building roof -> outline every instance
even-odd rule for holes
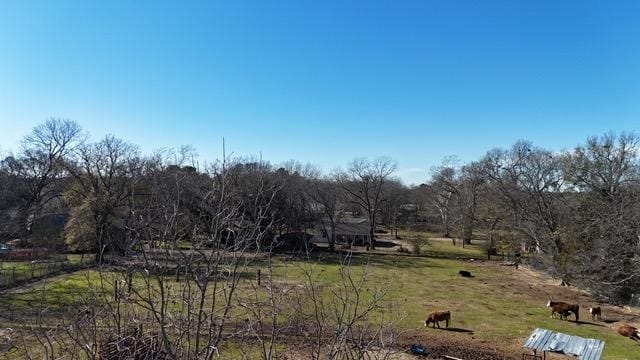
[[[404,203],[399,206],[399,209],[405,211],[414,211],[417,209],[417,205],[412,203]]]
[[[337,222],[335,231],[336,235],[368,235],[370,230],[368,222],[352,223],[345,223]]]
[[[342,216],[335,222],[345,224],[367,224],[368,226],[369,220],[367,219],[362,217],[350,216]]]
[[[601,356],[605,344],[602,340],[594,339],[589,339],[557,332],[546,329],[536,328],[525,342],[524,347],[532,350],[553,352],[563,354],[570,356],[576,356],[581,360],[599,360]]]
[[[369,223],[368,219],[359,217],[352,217],[344,216],[346,217],[341,217],[335,221],[335,231],[336,235],[369,235],[370,229]],[[324,229],[322,223],[324,223],[326,230],[330,230],[329,225],[330,223],[328,219],[323,219],[322,222],[316,225],[316,229],[320,231]]]

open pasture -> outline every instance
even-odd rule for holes
[[[379,292],[384,292],[384,303],[394,315],[386,318],[401,332],[395,349],[402,350],[413,341],[428,346],[438,344],[462,344],[466,347],[490,348],[504,358],[519,358],[523,342],[533,329],[540,327],[589,338],[596,338],[606,341],[603,359],[639,359],[640,346],[616,334],[613,326],[620,322],[638,323],[640,317],[636,310],[603,305],[603,321],[592,322],[588,314],[589,306],[596,305],[586,293],[556,285],[556,281],[522,267],[518,270],[483,260],[481,246],[454,247],[450,241],[424,239],[423,257],[381,251],[352,254],[350,269],[354,278],[362,281],[359,288],[365,301]],[[271,295],[275,299],[278,313],[275,319],[279,322],[289,321],[299,295],[314,289],[326,304],[330,304],[331,298],[344,283],[340,265],[341,257],[329,254],[320,254],[309,259],[287,256],[275,256],[270,266],[272,283],[268,282],[269,268],[263,257],[251,262],[242,274],[229,316],[232,327],[242,326],[252,316],[246,304],[252,299],[257,303],[265,303]],[[99,273],[95,270],[85,270],[52,278],[5,292],[0,301],[3,328],[23,329],[39,315],[47,325],[54,326],[61,317],[68,316],[90,300],[95,302],[98,288],[106,289],[107,295],[115,291],[113,284],[123,276],[116,271]],[[553,320],[546,305],[549,299],[579,303],[581,308],[580,322]],[[428,313],[437,310],[451,310],[451,323],[448,329],[424,328],[423,321]],[[238,344],[230,339],[219,346],[220,358],[234,358],[240,354]],[[296,340],[290,339],[274,347],[283,358],[290,351],[305,351],[296,347]],[[146,291],[154,292],[158,289],[144,289],[143,273],[133,276],[133,286],[143,298]],[[374,311],[366,319],[374,323],[384,321],[380,312]],[[312,302],[307,299],[298,303],[306,313],[311,313]],[[458,276],[458,270],[468,270],[474,275],[471,279]],[[171,276],[172,289],[179,289],[184,280],[176,282]],[[183,310],[180,304],[168,301],[177,313]],[[263,282],[258,286],[255,276],[260,268]],[[111,302],[113,297],[103,296],[100,301]],[[134,313],[140,309],[130,306],[127,311]],[[33,309],[47,309],[40,313]]]

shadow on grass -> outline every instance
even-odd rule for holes
[[[597,323],[586,321],[578,321],[577,324],[580,325],[589,325],[601,327],[605,327],[606,326],[598,323]]]
[[[338,265],[346,261],[345,258],[350,257],[349,261],[352,266],[360,266],[368,264],[375,266],[391,267],[402,269],[408,269],[426,267],[444,267],[431,263],[427,257],[409,255],[405,254],[369,252],[350,252],[343,250],[337,250],[334,252],[315,252],[307,255],[279,257],[283,260],[306,261],[326,265]]]
[[[486,259],[486,255],[484,256],[481,254],[469,254],[450,252],[444,251],[432,250],[428,249],[423,249],[424,256],[429,257],[444,259],[465,260],[475,259],[476,260]]]
[[[452,327],[448,327],[450,328],[441,328],[441,330],[450,331],[450,332],[467,333],[473,333],[473,331],[468,329],[458,328]]]
[[[375,243],[375,247],[378,248],[392,248],[400,245],[396,243],[391,241],[386,241],[376,240]]]

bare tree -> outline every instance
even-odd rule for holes
[[[543,149],[535,147],[528,142],[519,141],[509,151],[501,150],[491,150],[483,160],[482,170],[492,187],[496,189],[505,208],[509,209],[511,226],[524,236],[536,251],[556,256],[564,251],[563,241],[560,236],[561,220],[565,212],[565,203],[562,190],[564,185],[561,157]]]
[[[306,188],[307,194],[315,203],[318,211],[321,215],[320,219],[320,223],[323,229],[323,233],[328,235],[329,249],[333,252],[336,240],[335,235],[336,223],[338,215],[338,208],[341,200],[338,183],[329,178],[312,177],[308,181]]]
[[[370,258],[359,259],[349,252],[337,255],[335,259],[338,263],[338,279],[327,286],[326,273],[318,268],[316,263],[311,258],[295,267],[304,276],[303,292],[296,294],[294,301],[296,316],[300,321],[297,333],[303,335],[303,341],[311,347],[310,359],[359,359],[368,358],[371,351],[381,350],[375,358],[387,359],[391,349],[398,339],[399,333],[397,326],[404,317],[398,310],[398,303],[394,302],[389,295],[393,288],[393,274],[390,274],[388,280],[377,284],[370,283]]]
[[[54,199],[60,197],[63,191],[62,182],[65,175],[64,163],[70,154],[83,140],[80,126],[74,121],[63,119],[52,118],[32,129],[34,130],[22,140],[20,153],[15,157],[9,157],[4,160],[3,167],[14,179],[20,179],[24,196],[20,202],[19,215],[20,231],[22,236],[30,234],[33,223],[37,221],[45,207]]]
[[[457,191],[457,157],[450,156],[444,159],[442,165],[432,169],[432,180],[427,184],[425,189],[431,204],[438,212],[443,228],[443,237],[451,237],[452,214],[454,206],[454,195]]]
[[[601,137],[593,137],[588,139],[586,144],[579,146],[565,157],[565,175],[575,190],[572,211],[575,219],[567,234],[580,242],[574,245],[576,261],[586,284],[599,296],[613,302],[623,302],[628,301],[640,285],[640,221],[638,216],[640,212],[638,191],[640,187],[640,164],[638,160],[638,147],[640,140],[636,134],[622,134],[618,136],[608,133]]]
[[[126,234],[128,226],[131,203],[142,174],[142,163],[137,147],[108,134],[101,142],[86,144],[78,148],[75,163],[68,167],[75,182],[66,192],[66,197],[71,207],[71,217],[66,227],[66,240],[69,245],[81,249],[89,249],[97,251],[97,258],[101,261],[103,252],[108,251],[126,255],[136,243],[128,241],[132,238]]]
[[[381,204],[381,213],[384,223],[390,228],[392,232],[395,231],[395,237],[398,238],[398,223],[400,220],[400,216],[401,206],[408,201],[408,189],[398,180],[392,179],[386,182],[383,187],[383,192],[385,201]]]
[[[166,215],[160,217],[166,221],[152,221],[165,230],[160,232],[159,243],[191,242],[193,248],[165,247],[157,251],[146,251],[144,265],[149,271],[147,282],[159,290],[153,293],[138,290],[139,303],[151,311],[155,320],[155,326],[160,329],[165,347],[172,357],[210,359],[216,354],[232,316],[232,310],[237,298],[236,293],[238,285],[251,260],[260,250],[264,240],[272,225],[272,219],[270,207],[274,192],[267,196],[259,189],[268,184],[264,177],[269,173],[261,173],[262,178],[254,179],[260,187],[255,193],[250,205],[244,204],[233,193],[238,190],[229,182],[230,178],[225,166],[218,166],[210,169],[195,188],[186,180],[195,175],[181,174],[173,178],[174,188],[183,194],[150,206],[161,209]],[[190,203],[199,206],[197,212],[192,214],[203,220],[189,226],[190,231],[185,231],[178,220]],[[177,295],[183,305],[176,309],[162,304],[174,302]],[[160,267],[156,265],[158,256],[169,260],[169,265]],[[179,202],[182,196],[192,199],[188,202]],[[150,221],[144,221],[142,229],[151,227],[144,225]],[[173,279],[185,279],[176,283]],[[160,189],[158,196],[164,192]]]
[[[379,157],[372,161],[365,158],[357,158],[350,163],[346,171],[337,173],[337,180],[347,195],[349,201],[361,208],[366,215],[369,221],[370,229],[369,236],[370,248],[375,250],[375,228],[377,221],[377,217],[384,199],[383,192],[384,184],[389,181],[391,174],[396,170],[396,163],[392,159],[384,157]]]
[[[276,170],[274,175],[277,183],[282,184],[274,201],[274,209],[277,213],[276,220],[280,234],[283,230],[286,232],[297,232],[302,235],[302,244],[305,249],[308,247],[307,240],[307,231],[309,226],[314,222],[317,212],[306,188],[308,182],[307,178],[313,178],[319,176],[319,170],[311,165],[306,165],[293,161],[288,161]]]
[[[474,224],[476,220],[476,211],[479,197],[484,180],[481,175],[477,163],[471,163],[461,168],[455,187],[453,187],[457,212],[457,223],[459,227],[463,244],[470,244],[473,234]]]

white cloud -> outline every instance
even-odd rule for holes
[[[416,173],[420,172],[425,173],[427,173],[428,170],[426,168],[422,168],[412,167],[414,168],[409,168],[399,169],[394,172],[395,175],[400,176],[408,174]]]

